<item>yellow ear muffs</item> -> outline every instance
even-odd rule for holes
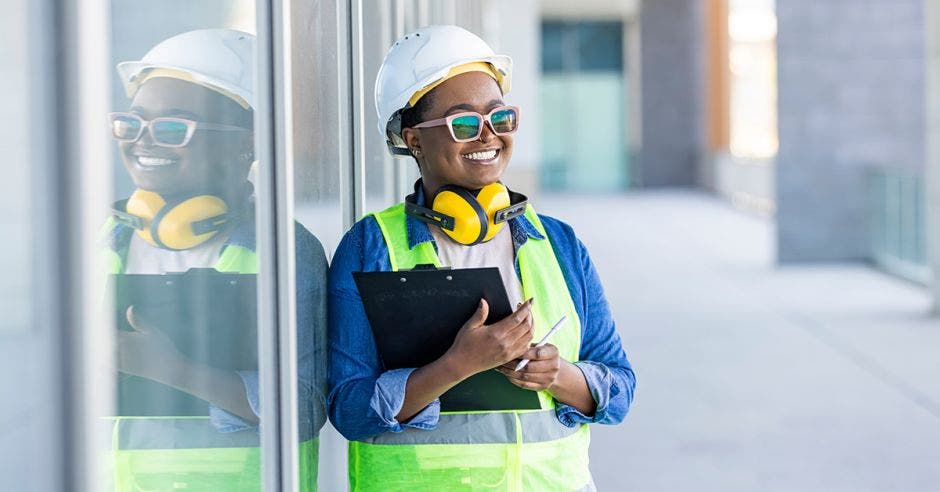
[[[415,185],[416,192],[406,197],[405,204],[406,213],[424,222],[438,227],[457,243],[468,245],[473,245],[490,240],[501,230],[503,223],[524,213],[527,205],[527,199],[524,195],[510,191],[502,184],[497,182],[486,186],[476,193],[457,186],[445,185],[437,192],[431,210],[416,204],[417,189],[422,185],[420,179]]]
[[[125,210],[127,214],[142,219],[141,223],[134,225],[137,234],[146,241],[152,245],[157,246],[151,234],[150,227],[154,217],[165,207],[166,201],[158,194],[154,192],[138,189],[127,199]]]
[[[151,234],[156,242],[162,247],[177,250],[183,250],[192,248],[214,237],[227,221],[227,207],[225,202],[216,196],[208,195],[202,195],[189,198],[173,206],[165,207],[154,219],[151,225]]]
[[[115,207],[115,219],[132,227],[140,237],[152,245],[167,249],[182,250],[197,246],[214,237],[225,225],[230,218],[227,205],[221,198],[210,195],[201,195],[169,203],[157,193],[144,190],[138,190],[133,193],[124,206],[119,202]]]
[[[432,209],[437,213],[453,218],[453,227],[442,227],[443,232],[456,242],[467,245],[474,245],[483,241],[487,234],[488,222],[485,211],[470,192],[465,189],[456,186],[446,185],[439,190],[434,199]]]
[[[477,193],[476,200],[483,209],[487,220],[487,231],[482,241],[483,242],[489,241],[500,231],[505,222],[495,222],[497,212],[510,206],[510,197],[508,189],[498,182],[486,186]]]

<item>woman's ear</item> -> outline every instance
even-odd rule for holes
[[[421,144],[419,132],[411,128],[406,128],[402,130],[402,138],[405,144],[412,154],[416,156],[421,154]]]

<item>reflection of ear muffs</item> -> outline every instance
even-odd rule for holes
[[[160,195],[154,192],[138,189],[127,199],[114,204],[113,213],[116,220],[135,229],[138,235],[152,245],[171,250],[185,250],[199,245],[215,236],[234,217],[229,213],[227,204],[221,198],[211,195],[202,195],[176,200],[166,200]]]
[[[505,222],[524,213],[528,199],[522,194],[510,191],[503,185],[497,182],[486,186],[476,193],[458,186],[446,185],[439,189],[434,199],[431,210],[416,204],[416,193],[406,197],[405,206],[406,213],[415,217],[422,221],[439,227],[452,239],[460,244],[473,245],[490,240],[499,232]],[[420,181],[415,186],[417,191]]]

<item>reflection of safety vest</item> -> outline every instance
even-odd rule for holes
[[[261,473],[260,444],[258,432],[253,429],[230,433],[222,433],[215,429],[208,417],[113,417],[111,461],[115,491],[158,491],[179,490],[256,492],[261,490]],[[227,244],[213,268],[221,272],[251,274],[257,274],[258,264],[256,253],[247,247],[235,244]],[[299,444],[300,491],[315,491],[317,479],[318,438],[314,437]],[[105,251],[108,273],[117,274],[123,273],[127,249],[114,249],[113,245]],[[105,226],[107,234],[113,232],[117,224],[110,222]]]
[[[555,415],[555,402],[547,392],[539,392],[541,410],[452,412],[441,412],[436,430],[409,429],[399,433],[388,432],[368,439],[349,443],[349,471],[352,491],[498,490],[503,491],[564,491],[589,490],[593,487],[588,466],[589,431],[587,425],[570,428],[562,424]],[[577,361],[580,347],[580,322],[549,240],[530,239],[518,250],[518,268],[525,298],[534,297],[534,338],[539,339],[561,315],[567,315],[570,321],[552,340],[567,361]],[[374,215],[388,247],[392,270],[409,269],[418,264],[441,264],[431,241],[409,248],[406,230],[406,217],[402,203]],[[525,216],[543,236],[547,234],[533,209],[528,206]]]

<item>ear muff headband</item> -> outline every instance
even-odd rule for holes
[[[168,202],[157,193],[144,190],[136,190],[129,199],[115,204],[114,216],[117,221],[133,227],[138,235],[152,245],[171,250],[183,250],[195,247],[214,237],[232,218],[226,203],[221,198],[210,195],[201,195],[180,200]]]
[[[467,245],[473,245],[488,241],[498,233],[505,222],[524,213],[528,201],[524,195],[510,191],[503,185],[497,182],[486,186],[475,194],[459,186],[447,185],[441,188],[436,195],[431,209],[416,205],[416,193],[406,197],[405,206],[406,213],[424,222],[438,227],[456,242]],[[420,180],[416,185],[416,190],[420,184]]]

